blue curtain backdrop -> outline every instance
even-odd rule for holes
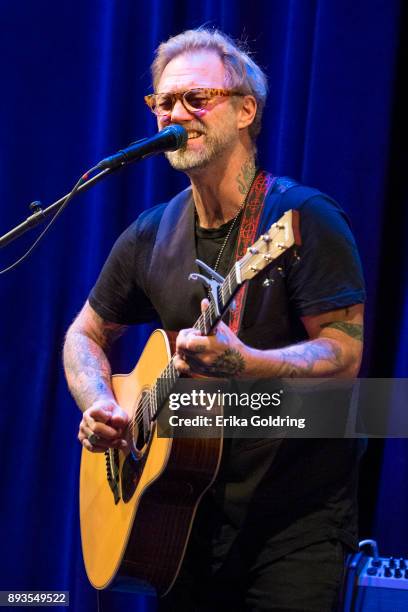
[[[402,0],[277,0],[246,2],[227,0],[197,2],[153,0],[147,4],[126,0],[59,0],[1,2],[0,61],[1,92],[0,134],[1,234],[28,216],[27,204],[39,198],[46,206],[67,192],[86,168],[135,139],[154,133],[156,124],[144,106],[143,95],[150,90],[149,67],[155,47],[171,35],[206,22],[248,42],[269,77],[270,91],[259,148],[260,164],[277,174],[287,174],[333,195],[349,213],[360,249],[368,288],[365,376],[407,376],[408,312],[408,266],[405,244],[408,230],[406,176],[406,96],[402,82],[407,72],[406,13]],[[80,549],[78,514],[78,479],[80,448],[75,438],[80,417],[67,391],[62,374],[61,354],[64,332],[83,303],[116,237],[142,210],[168,198],[187,184],[186,177],[169,169],[164,159],[155,158],[130,167],[74,200],[30,259],[11,273],[0,277],[1,307],[1,539],[3,550],[0,572],[0,589],[70,589],[72,610],[97,611],[97,597],[85,578]],[[408,452],[406,441],[391,440],[369,451],[362,470],[362,535],[376,535],[383,552],[403,555],[408,550],[407,500]],[[149,329],[134,329],[114,358],[119,372],[134,364]],[[102,610],[145,610],[152,604],[134,596],[103,593],[100,602]],[[37,230],[0,252],[0,267],[5,267],[31,243]],[[387,504],[400,510],[390,524]]]

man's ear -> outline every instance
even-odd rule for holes
[[[252,124],[254,120],[256,114],[257,108],[257,103],[255,98],[251,95],[245,95],[242,99],[238,115],[238,128],[241,129],[245,128]]]

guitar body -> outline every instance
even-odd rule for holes
[[[155,590],[159,596],[169,591],[178,575],[199,501],[216,477],[222,450],[222,438],[204,439],[167,439],[158,437],[154,423],[150,438],[139,449],[138,461],[129,453],[111,449],[108,453],[92,453],[82,450],[80,477],[80,515],[83,556],[89,580],[96,589],[120,588],[138,591]],[[113,376],[112,384],[118,404],[133,418],[144,391],[151,387],[169,362],[171,356],[169,339],[164,331],[156,330],[150,337],[136,367],[130,374]]]

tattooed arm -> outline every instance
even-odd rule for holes
[[[253,349],[245,350],[246,360],[246,366],[245,373],[249,376],[269,376],[268,372],[273,371],[273,376],[292,377],[345,377],[349,378],[357,376],[361,363],[363,344],[363,304],[358,304],[349,307],[313,316],[303,317],[302,321],[310,338],[309,341],[279,349],[260,351]]]
[[[87,302],[67,332],[63,355],[65,373],[69,388],[76,402],[84,414],[80,425],[78,438],[87,450],[103,452],[108,447],[124,447],[126,442],[120,438],[127,423],[127,414],[121,410],[115,400],[110,383],[111,375],[111,370],[107,355],[112,343],[126,330],[125,326],[103,320]],[[92,445],[88,438],[91,434],[95,434]]]
[[[262,350],[254,349],[245,345],[222,323],[218,325],[216,335],[203,337],[198,330],[183,330],[178,337],[176,366],[182,373],[195,372],[212,376],[233,377],[355,377],[358,373],[361,361],[363,344],[363,305],[359,304],[314,316],[303,317],[302,321],[309,336],[310,340],[280,349]]]

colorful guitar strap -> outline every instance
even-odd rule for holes
[[[242,217],[237,245],[235,253],[235,261],[240,260],[246,253],[248,248],[255,242],[264,203],[267,196],[274,184],[276,179],[273,175],[263,170],[259,170],[254,179],[247,197]],[[234,299],[235,307],[230,310],[229,327],[237,335],[240,327],[247,294],[248,287],[246,282],[239,290]]]
[[[263,170],[258,170],[247,197],[247,201],[243,213],[235,255],[235,261],[241,259],[246,253],[248,248],[256,241],[257,237],[260,220],[266,198],[270,194],[272,190],[276,190],[282,195],[286,190],[298,184],[296,181],[287,177],[276,177],[269,173]],[[234,299],[235,308],[230,310],[229,327],[237,335],[240,328],[248,290],[248,285],[246,282],[239,290]]]

